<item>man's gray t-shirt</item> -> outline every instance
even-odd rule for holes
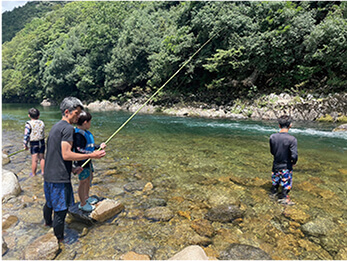
[[[52,183],[70,183],[71,181],[72,161],[65,161],[62,156],[62,149],[61,143],[64,141],[69,142],[73,142],[73,138],[74,130],[73,126],[66,121],[62,120],[53,126],[50,132],[47,141],[47,149],[45,162],[44,175],[44,181]]]

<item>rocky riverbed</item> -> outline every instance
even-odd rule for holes
[[[210,259],[325,259],[347,259],[347,210],[343,191],[338,187],[346,183],[347,169],[339,169],[339,177],[328,180],[324,177],[309,176],[297,176],[293,198],[297,205],[291,206],[281,205],[267,194],[271,185],[270,180],[262,177],[243,177],[237,174],[236,170],[231,170],[224,175],[215,176],[202,174],[215,171],[212,165],[191,165],[184,154],[175,154],[176,162],[167,157],[167,171],[172,167],[181,169],[190,174],[188,179],[179,184],[174,176],[170,176],[162,168],[150,168],[142,163],[131,160],[119,160],[120,153],[110,151],[108,157],[95,162],[96,173],[91,190],[91,194],[120,201],[126,207],[121,213],[106,221],[91,226],[77,221],[70,216],[67,218],[66,235],[67,240],[55,258],[64,260],[103,259],[168,259],[186,247],[192,245],[199,245]],[[33,241],[50,232],[43,224],[42,209],[44,203],[43,182],[42,176],[29,177],[30,167],[30,156],[26,154],[16,154],[4,168],[17,174],[22,192],[17,196],[3,198],[2,206],[3,220],[3,238],[8,250],[3,253],[3,260],[22,259],[25,250]],[[19,133],[3,131],[3,149],[10,148],[19,150],[10,142],[18,137]],[[72,178],[74,191],[77,191],[77,178]],[[202,148],[193,155],[209,152]],[[250,161],[248,167],[256,168]],[[307,163],[307,168],[314,168],[311,164]],[[213,159],[214,155],[210,153],[208,158]],[[75,193],[75,202],[79,198]],[[195,175],[195,170],[201,175]],[[304,163],[301,168],[306,168]]]

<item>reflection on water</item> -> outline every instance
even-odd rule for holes
[[[332,124],[302,123],[296,122],[290,132],[298,139],[299,160],[294,172],[292,198],[298,205],[287,209],[268,198],[268,191],[272,159],[269,150],[268,138],[277,129],[277,122],[242,121],[171,117],[162,115],[143,115],[139,114],[108,144],[107,157],[95,162],[96,174],[91,191],[95,194],[122,201],[126,210],[112,221],[89,228],[89,233],[83,237],[78,237],[84,226],[74,221],[67,226],[67,233],[72,240],[58,258],[63,259],[119,259],[122,254],[131,251],[148,254],[152,259],[167,259],[185,246],[195,243],[202,245],[210,255],[215,257],[231,243],[240,243],[252,245],[262,249],[274,258],[295,259],[330,259],[339,256],[339,247],[346,245],[345,229],[346,225],[347,164],[346,160],[347,134],[330,132],[336,126]],[[214,234],[204,239],[198,238],[191,225],[194,220],[204,219],[209,208],[229,203],[238,204],[247,212],[241,223],[226,223],[212,222]],[[3,105],[3,145],[12,152],[20,148],[22,131],[30,105]],[[39,198],[25,203],[32,208],[40,209],[44,202],[40,178],[30,179],[26,178],[30,170],[30,156],[26,154],[17,154],[6,168],[18,173],[25,196]],[[123,112],[94,112],[91,131],[94,135],[97,143],[105,141],[131,114]],[[20,250],[34,238],[46,232],[41,225],[22,220],[17,225],[7,230],[8,238],[18,241],[3,259],[18,258]],[[153,222],[144,218],[144,211],[160,203],[171,209],[176,216],[168,222]],[[313,221],[319,227],[317,218],[329,219],[333,223],[331,231],[320,235],[313,235],[305,230],[305,223]],[[53,124],[61,118],[58,108],[40,108],[42,120],[46,123],[48,133]],[[141,179],[154,185],[154,189],[149,192],[136,191],[124,192],[124,185]],[[24,204],[15,200],[3,205],[3,212],[19,216]],[[19,234],[26,234],[25,239],[19,239]],[[73,180],[75,192],[77,189],[77,181]],[[285,252],[277,246],[285,246]],[[238,182],[230,182],[230,177]]]

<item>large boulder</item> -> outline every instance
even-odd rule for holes
[[[333,132],[347,131],[347,124],[343,124],[339,126],[334,129],[333,128]]]
[[[219,259],[224,260],[272,260],[270,256],[265,252],[259,248],[254,247],[249,245],[239,244],[231,244],[226,250],[221,252],[219,258]]]
[[[206,215],[206,218],[211,221],[224,223],[231,222],[236,219],[238,218],[242,218],[244,213],[239,207],[229,204],[231,205],[221,205],[211,209],[209,211]]]
[[[90,215],[91,218],[99,222],[103,222],[118,214],[124,209],[124,205],[121,203],[117,201],[109,199],[105,199],[97,203],[95,208]]]
[[[192,245],[185,248],[181,251],[176,254],[167,260],[207,260],[209,259],[204,251],[201,247],[196,245]]]
[[[2,201],[5,198],[12,196],[18,196],[21,192],[22,191],[19,183],[18,178],[13,172],[6,170],[3,169],[2,172]]]
[[[54,234],[52,233],[48,233],[38,238],[34,241],[28,246],[26,248],[24,251],[24,255],[23,259],[26,260],[53,260],[57,255],[59,250],[59,246],[58,241]]]

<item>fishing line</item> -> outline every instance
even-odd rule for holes
[[[129,117],[127,121],[126,121],[109,137],[104,143],[106,144],[123,128],[139,111],[150,101],[170,82],[192,59],[196,54],[198,54],[211,40],[222,30],[220,30],[209,39],[192,55],[176,72],[159,88],[143,105]],[[81,167],[83,168],[91,159],[88,159]],[[101,150],[101,148],[97,149],[100,150]]]

